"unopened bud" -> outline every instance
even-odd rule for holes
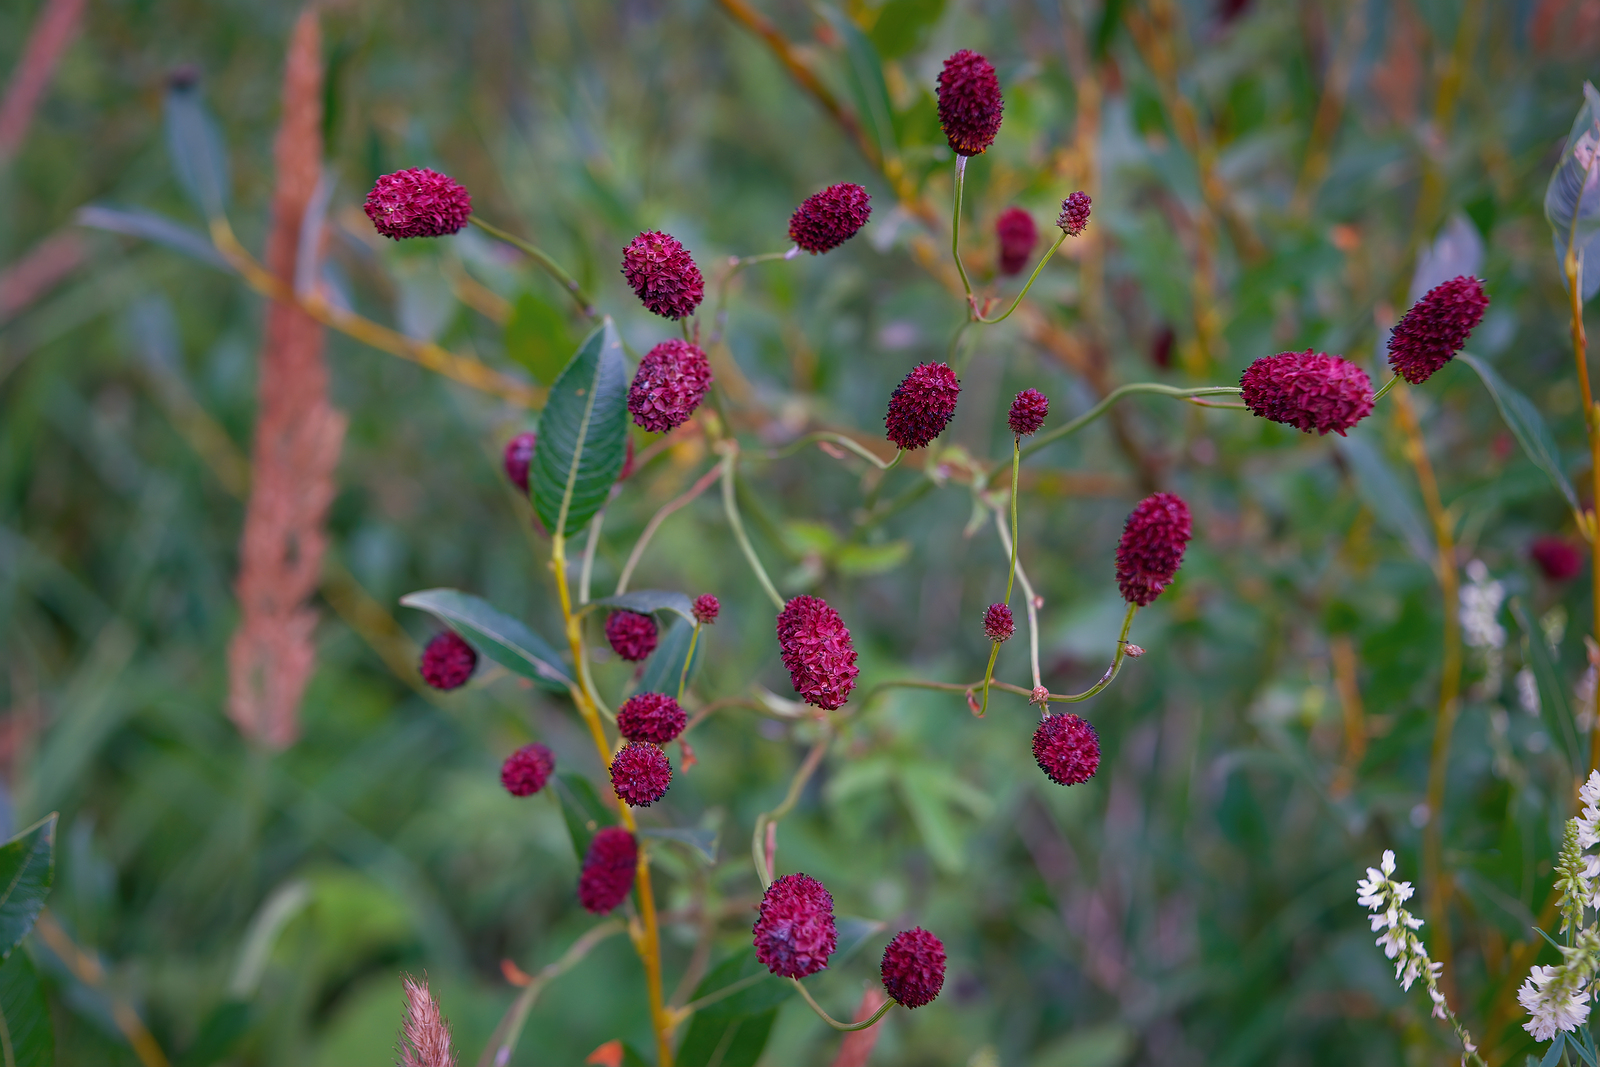
[[[1029,703],[1044,707],[1048,701],[1049,693],[1048,689],[1043,686],[1038,686],[1034,688],[1030,697]]]

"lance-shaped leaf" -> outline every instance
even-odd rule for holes
[[[1380,525],[1401,538],[1419,559],[1432,564],[1436,556],[1433,537],[1423,515],[1386,460],[1367,439],[1359,437],[1340,437],[1333,443],[1349,465],[1358,494]]]
[[[1530,460],[1547,474],[1557,489],[1561,491],[1574,511],[1581,511],[1577,496],[1561,467],[1558,449],[1550,432],[1538,410],[1528,398],[1509,385],[1485,362],[1463,351],[1456,358],[1469,366],[1479,375],[1506,423]],[[1596,261],[1597,273],[1600,273],[1600,261]]]
[[[580,865],[587,854],[591,841],[600,828],[616,824],[616,816],[605,807],[593,786],[586,778],[576,774],[562,773],[555,776],[556,795],[560,802],[564,819]]]
[[[15,952],[0,965],[0,1026],[4,1027],[4,1063],[18,1067],[47,1067],[54,1062],[55,1052],[51,1016],[37,971],[26,952]]]
[[[693,624],[692,602],[686,594],[677,591],[659,590],[639,590],[633,592],[597,599],[591,602],[596,605],[622,609],[642,614],[649,614],[671,611]]]
[[[564,692],[573,684],[555,649],[518,619],[500,612],[482,599],[453,589],[432,589],[409,594],[401,598],[401,604],[429,612],[459,634],[491,660],[551,691]]]
[[[165,99],[165,117],[169,152],[179,180],[207,219],[224,216],[228,183],[228,167],[221,136],[215,122],[206,110],[200,96],[198,79],[175,79],[170,84]]]
[[[0,959],[8,957],[33,926],[44,904],[53,880],[55,834],[57,815],[52,813],[15,836],[0,847]]]
[[[1582,265],[1582,298],[1586,301],[1600,290],[1600,94],[1590,82],[1583,85],[1584,103],[1575,119],[1547,188],[1544,203],[1546,217],[1552,228],[1552,237],[1558,264],[1563,263],[1570,242]]]
[[[845,65],[848,84],[864,126],[877,144],[883,159],[892,158],[896,153],[892,114],[880,56],[872,41],[847,15],[830,5],[819,5],[818,9],[845,44]]]
[[[78,225],[127,235],[157,242],[222,270],[232,272],[233,268],[206,237],[191,229],[155,213],[91,204],[80,209],[77,216]]]
[[[587,338],[552,387],[541,418],[538,441],[530,468],[530,487],[534,508],[545,528],[572,536],[581,530],[605,502],[623,464],[626,440],[626,401],[628,382],[620,338],[610,317]]]

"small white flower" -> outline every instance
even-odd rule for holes
[[[1524,667],[1516,675],[1514,680],[1519,704],[1524,711],[1535,718],[1540,716],[1542,708],[1541,700],[1534,674],[1529,668]]]
[[[1501,649],[1506,641],[1506,631],[1496,620],[1505,596],[1504,585],[1497,581],[1490,581],[1486,566],[1479,560],[1471,560],[1465,569],[1471,582],[1461,588],[1459,595],[1459,612],[1463,641],[1472,648]]]

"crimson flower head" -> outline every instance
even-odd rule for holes
[[[954,414],[960,390],[960,384],[953,370],[943,362],[916,365],[906,376],[891,396],[885,420],[888,439],[903,450],[923,448],[941,434]]]
[[[931,1003],[940,993],[945,976],[946,956],[941,940],[932,933],[918,927],[898,933],[885,949],[881,965],[882,982],[889,997],[906,1008],[913,1009]]]
[[[709,625],[715,622],[720,612],[720,603],[716,596],[708,593],[698,596],[692,604],[692,614],[701,625]]]
[[[622,270],[628,282],[648,310],[667,319],[680,319],[692,314],[703,298],[704,285],[701,273],[687,249],[675,237],[659,231],[646,231],[634,238],[624,250]]]
[[[473,647],[452,630],[445,630],[434,636],[425,647],[420,662],[420,673],[427,684],[440,690],[452,690],[465,684],[470,678],[476,666],[478,657]]]
[[[1244,372],[1241,379],[1242,400],[1255,415],[1309,432],[1344,434],[1373,410],[1373,393],[1368,375],[1357,365],[1342,358],[1309,350],[1302,352],[1287,352],[1256,359]]]
[[[987,608],[983,617],[983,629],[986,636],[991,642],[998,644],[1011,638],[1015,631],[1014,619],[1010,607],[1003,603],[994,603]]]
[[[624,610],[613,613],[607,618],[604,629],[608,641],[614,651],[623,659],[630,662],[639,662],[649,657],[659,643],[657,626],[652,616]]]
[[[820,882],[802,873],[781,876],[768,887],[760,904],[758,918],[753,927],[754,943],[758,958],[774,975],[799,979],[826,968],[828,960],[838,946],[831,894]]]
[[[871,214],[870,195],[863,187],[852,183],[838,183],[812,195],[802,202],[791,218],[789,235],[798,247],[813,254],[826,253],[854,236],[867,222]]]
[[[939,120],[952,150],[962,156],[971,156],[983,153],[994,141],[1002,121],[1003,101],[997,76],[991,63],[980,54],[963,49],[947,58],[938,78],[937,95]]]
[[[1538,566],[1547,579],[1556,582],[1564,582],[1576,577],[1582,571],[1584,559],[1581,551],[1566,539],[1554,536],[1544,536],[1536,539],[1529,547],[1529,556]]]
[[[643,741],[631,741],[613,756],[610,772],[613,788],[618,798],[635,807],[649,807],[666,793],[672,777],[671,765],[665,753],[654,744]]]
[[[801,595],[790,600],[777,618],[776,626],[782,660],[789,671],[794,689],[809,704],[827,710],[837,709],[845,703],[854,687],[859,670],[850,634],[838,612],[817,597]]]
[[[1051,780],[1061,785],[1079,784],[1093,777],[1100,762],[1100,746],[1097,733],[1091,724],[1075,714],[1046,714],[1033,736],[1033,749],[1038,765]]]
[[[1049,408],[1048,398],[1037,390],[1030,388],[1019,393],[1014,400],[1008,414],[1008,424],[1015,436],[1019,437],[1031,435],[1039,429],[1048,414]]]
[[[1008,276],[1019,274],[1024,268],[1037,242],[1038,233],[1036,225],[1030,213],[1019,207],[1014,206],[1007,209],[998,216],[995,226],[999,252],[998,270],[1000,274]]]
[[[714,379],[706,354],[699,347],[680,339],[668,339],[656,345],[643,357],[630,387],[627,404],[635,424],[650,432],[666,433],[687,421],[705,397]]]
[[[1068,236],[1080,236],[1084,231],[1090,218],[1092,199],[1086,192],[1080,190],[1075,192],[1063,201],[1057,224]]]
[[[629,741],[645,741],[660,745],[666,744],[678,737],[686,725],[686,714],[674,698],[665,694],[645,692],[636,694],[623,703],[617,713],[618,732]]]
[[[586,910],[596,914],[607,914],[621,904],[631,891],[636,873],[637,859],[637,842],[630,832],[620,827],[612,826],[599,830],[592,840],[583,861],[578,890],[579,901]]]
[[[1388,342],[1389,362],[1396,373],[1412,384],[1421,384],[1441,368],[1464,346],[1471,332],[1480,323],[1489,302],[1479,280],[1470,276],[1458,276],[1431,289],[1408,310],[1395,327]]]
[[[365,212],[380,234],[393,239],[442,236],[456,233],[464,227],[471,212],[471,195],[452,178],[427,168],[414,168],[380,176],[365,200]]]
[[[518,434],[507,443],[504,453],[504,468],[508,479],[525,493],[529,490],[529,471],[537,440],[536,434],[530,431]]]
[[[523,797],[535,794],[543,789],[555,765],[554,753],[542,744],[535,742],[516,750],[504,762],[501,772],[501,784],[514,796]]]
[[[1140,502],[1128,517],[1116,554],[1117,572],[1121,593],[1125,601],[1142,607],[1152,603],[1170,583],[1182,563],[1186,545],[1192,536],[1191,515],[1185,502],[1174,493],[1158,492]]]

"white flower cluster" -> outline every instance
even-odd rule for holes
[[[1588,1021],[1594,982],[1600,975],[1600,930],[1595,922],[1583,926],[1584,910],[1600,911],[1600,890],[1596,884],[1600,871],[1600,857],[1584,851],[1600,842],[1600,771],[1593,771],[1579,792],[1582,813],[1567,822],[1557,869],[1556,886],[1561,889],[1562,932],[1575,931],[1568,946],[1558,946],[1563,959],[1555,966],[1535,966],[1517,993],[1519,1001],[1532,1017],[1523,1027],[1539,1041],[1551,1040],[1560,1031],[1574,1031]]]
[[[1415,893],[1410,882],[1394,882],[1391,877],[1396,869],[1394,851],[1384,850],[1380,868],[1367,868],[1367,878],[1359,881],[1357,902],[1375,912],[1370,918],[1372,932],[1385,931],[1376,943],[1389,959],[1396,961],[1396,978],[1407,992],[1418,977],[1423,977],[1433,1004],[1433,1015],[1440,1019],[1449,1019],[1448,1007],[1437,986],[1437,978],[1442,966],[1430,960],[1426,948],[1414,931],[1425,924],[1402,906]]]
[[[1489,572],[1481,560],[1474,559],[1465,566],[1469,582],[1459,590],[1459,615],[1464,643],[1473,648],[1499,649],[1504,647],[1507,637],[1506,630],[1498,623],[1498,615],[1506,594],[1502,582],[1489,580]]]

